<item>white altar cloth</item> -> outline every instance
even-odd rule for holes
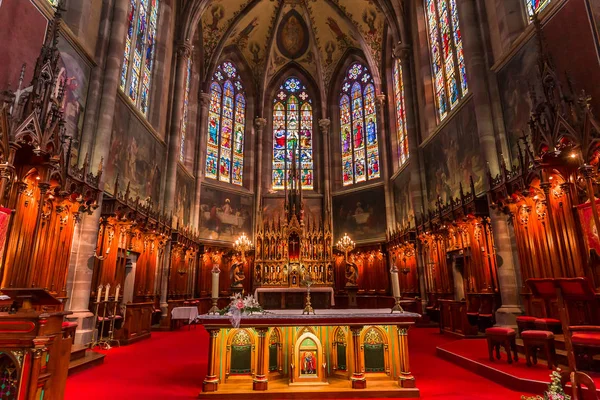
[[[264,288],[259,288],[255,289],[254,296],[258,300],[258,293],[273,292],[280,293],[307,292],[307,287],[266,287]],[[333,288],[329,287],[311,287],[311,292],[326,292],[330,294],[330,298],[331,306],[335,306],[334,292]]]
[[[172,309],[171,315],[171,319],[176,320],[188,320],[189,325],[190,324],[195,321],[198,316],[198,307],[176,307]]]

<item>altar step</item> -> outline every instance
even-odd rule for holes
[[[89,349],[87,345],[73,345],[71,351],[69,366],[69,370],[68,374],[71,375],[77,372],[90,368],[94,366],[101,365],[104,361],[105,354],[98,353]]]

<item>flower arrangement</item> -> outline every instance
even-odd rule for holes
[[[264,314],[266,312],[252,294],[243,298],[243,294],[239,292],[230,297],[231,301],[229,305],[223,309],[218,311],[220,315],[226,315],[230,316],[230,320],[235,328],[239,328],[240,321],[242,315],[250,315],[254,313],[259,313]]]
[[[548,387],[548,390],[544,394],[544,396],[532,396],[534,397],[521,396],[521,400],[570,400],[571,396],[567,395],[564,391],[564,389],[561,383],[561,371],[560,368],[558,368],[550,374],[551,382]]]

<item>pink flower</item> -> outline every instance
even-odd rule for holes
[[[240,308],[240,310],[244,308],[244,302],[242,300],[238,300],[236,305],[239,310]]]

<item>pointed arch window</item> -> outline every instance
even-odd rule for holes
[[[344,186],[362,182],[380,177],[376,110],[375,105],[375,89],[372,77],[367,68],[359,63],[354,63],[348,69],[342,87],[342,91],[340,95],[340,114],[342,161],[342,177]]]
[[[395,102],[397,139],[398,145],[398,154],[399,166],[401,166],[407,161],[409,156],[408,141],[406,126],[406,113],[404,97],[404,90],[402,70],[402,66],[400,60],[396,59],[394,63],[393,74],[394,96]]]
[[[529,17],[533,17],[533,15],[540,12],[549,4],[551,0],[525,0],[526,6],[528,13]]]
[[[273,101],[273,161],[272,184],[273,189],[278,190],[285,189],[285,180],[287,176],[289,187],[291,178],[290,173],[295,162],[300,175],[303,189],[313,189],[313,148],[312,144],[313,132],[313,117],[312,100],[307,92],[305,85],[296,77],[289,77],[280,87]]]
[[[444,119],[448,114],[468,92],[468,88],[463,50],[462,38],[460,28],[456,0],[425,0],[433,76],[437,110],[440,121]]]
[[[208,136],[206,166],[205,171],[206,177],[240,186],[243,184],[243,158],[245,123],[246,100],[242,83],[236,68],[232,62],[226,61],[219,66],[213,75],[213,79],[210,89],[210,101],[208,119]]]
[[[187,62],[185,86],[183,108],[183,113],[181,123],[180,150],[179,158],[181,163],[185,162],[185,144],[187,131],[188,121],[189,103],[190,85],[192,69],[191,68],[192,64],[190,58],[188,58]]]
[[[149,106],[149,97],[152,79],[153,66],[155,55],[156,35],[159,6],[159,0],[129,0],[128,27],[120,83],[120,88],[146,117]]]

